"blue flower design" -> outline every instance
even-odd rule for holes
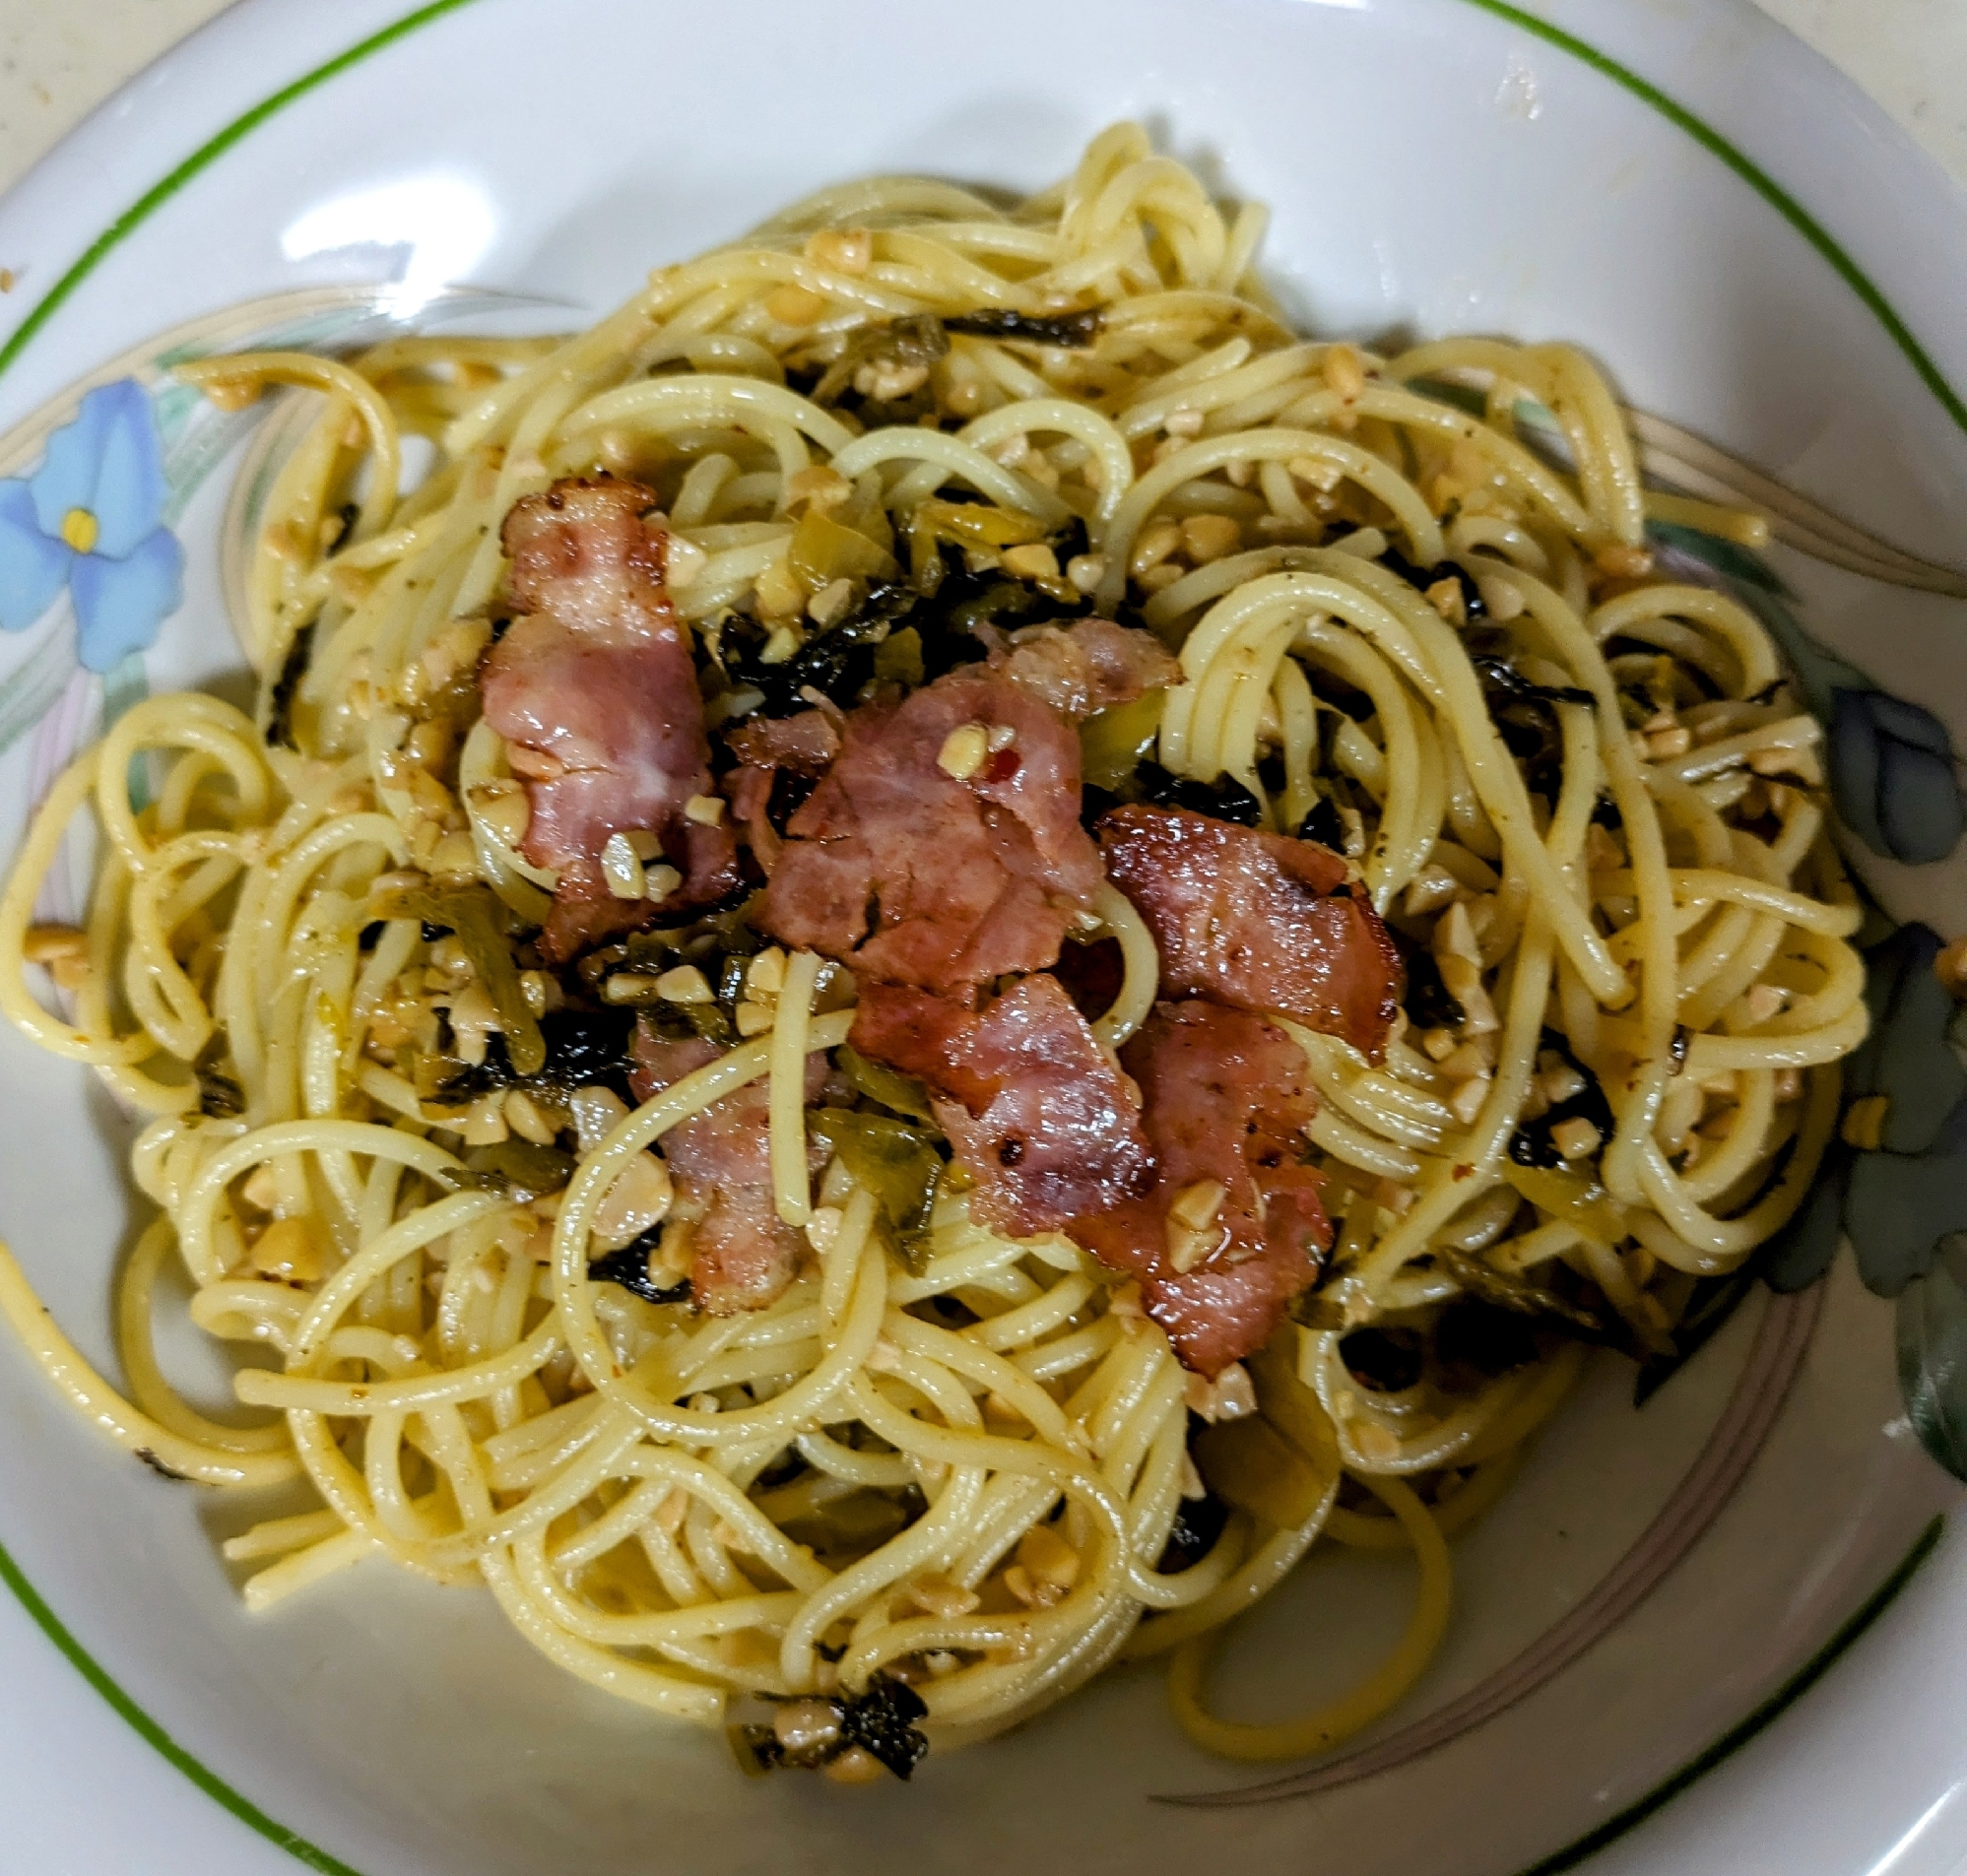
[[[89,392],[75,420],[51,435],[40,468],[30,478],[0,480],[0,629],[19,633],[35,623],[67,587],[77,615],[80,663],[91,672],[106,673],[124,657],[154,644],[164,621],[182,602],[183,550],[162,521],[167,487],[152,401],[136,380],[125,378]]]
[[[1961,789],[1956,754],[1944,724],[1926,708],[1881,690],[1869,676],[1806,634],[1786,603],[1790,594],[1761,560],[1738,547],[1688,528],[1653,522],[1648,528],[1662,559],[1679,575],[1723,589],[1755,614],[1777,641],[1795,674],[1808,709],[1825,728],[1828,787],[1840,818],[1871,851],[1910,867],[1945,860],[1967,829],[1967,796]]]
[[[1841,818],[1870,849],[1909,865],[1926,865],[1947,858],[1960,838],[1967,816],[1955,772],[1953,751],[1945,727],[1928,710],[1875,689],[1854,690],[1840,686],[1832,688],[1828,728],[1829,781]]]
[[[1765,1270],[1772,1287],[1787,1291],[1805,1287],[1828,1268],[1841,1234],[1850,1237],[1866,1286],[1882,1296],[1895,1297],[1930,1270],[1942,1240],[1967,1229],[1967,1069],[1947,1040],[1954,1003],[1933,968],[1942,940],[1922,923],[1900,927],[1869,953],[1867,989],[1872,1031],[1846,1067],[1846,1127],[1829,1150],[1808,1201],[1767,1250]]]

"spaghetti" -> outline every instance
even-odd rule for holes
[[[1175,1712],[1202,1746],[1248,1760],[1317,1752],[1383,1714],[1421,1674],[1450,1618],[1450,1535],[1490,1504],[1597,1342],[1667,1351],[1697,1281],[1737,1267],[1797,1209],[1838,1118],[1840,1061],[1865,1034],[1856,902],[1826,835],[1817,741],[1757,622],[1724,596],[1658,577],[1631,438],[1605,380],[1570,347],[1448,339],[1389,358],[1290,334],[1253,276],[1263,211],[1224,212],[1127,124],[1102,134],[1067,182],[1007,210],[946,183],[883,178],[821,192],[729,249],[663,270],[622,310],[569,340],[399,339],[352,359],[235,355],[184,369],[222,402],[303,387],[267,438],[232,583],[261,713],[187,694],[139,703],[50,790],[0,905],[0,1006],[145,1115],[134,1175],[158,1209],[123,1270],[117,1316],[128,1398],[91,1372],[0,1254],[0,1306],[55,1385],[126,1450],[208,1485],[304,1488],[308,1504],[227,1544],[259,1610],[370,1557],[490,1591],[526,1641],[589,1683],[658,1712],[707,1723],[770,1702],[739,1734],[751,1759],[868,1777],[1016,1724],[1121,1656],[1172,1653]],[[669,920],[653,907],[687,888],[680,849],[612,836],[599,858],[617,930],[557,962],[533,938],[567,888],[525,838],[543,769],[482,715],[477,674],[510,611],[502,524],[569,479],[613,476],[652,489],[666,515],[666,594],[686,629],[714,751],[796,679],[821,715],[925,683],[939,631],[1116,615],[1177,653],[1180,678],[1082,724],[1086,785],[1335,848],[1407,955],[1406,1004],[1381,1055],[1294,1018],[1333,1249],[1291,1322],[1247,1361],[1192,1373],[1129,1283],[1066,1233],[997,1230],[918,1085],[852,1048],[853,974],[722,909]],[[1322,1539],[1411,1554],[1420,1589],[1407,1636],[1367,1684],[1294,1724],[1249,1727],[1213,1716],[1204,1698],[1211,1642]],[[682,1143],[740,1112],[764,1141],[764,1224],[795,1250],[762,1305],[703,1314],[712,1217]],[[238,1370],[237,1396],[274,1417],[247,1430],[202,1416],[164,1380],[150,1346],[154,1287],[175,1254],[200,1329],[273,1362]],[[1067,949],[1117,940],[1091,1036],[1108,1057],[1147,1034],[1166,986],[1150,915],[1105,880]],[[87,929],[35,926],[34,897],[72,823],[92,815],[101,851]],[[622,1061],[566,1057],[613,1010],[696,1055],[624,1101]],[[756,809],[747,865],[782,866],[783,812]],[[1742,539],[1756,520],[1673,498],[1672,516]],[[406,439],[433,445],[432,467],[399,493]],[[1561,460],[1516,421],[1531,406],[1556,420]],[[686,810],[708,829],[738,818],[713,789]],[[125,783],[137,759],[162,779],[140,812]],[[29,964],[52,970],[64,1014],[31,989]]]

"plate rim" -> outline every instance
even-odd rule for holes
[[[1559,22],[1507,0],[1421,0],[1422,4],[1471,8],[1552,48],[1643,103],[1728,169],[1802,238],[1857,297],[1954,426],[1967,435],[1967,401],[1871,275],[1799,196],[1738,143],[1636,68]],[[158,211],[290,106],[439,22],[478,6],[480,0],[429,0],[401,11],[402,0],[369,0],[363,10],[382,23],[237,111],[139,194],[83,247],[0,341],[0,381],[4,379],[97,269]],[[1734,1726],[1619,1812],[1521,1870],[1517,1876],[1561,1876],[1622,1840],[1747,1746],[1808,1692],[1898,1601],[1938,1551],[1960,1549],[1961,1525],[1941,1513],[1933,1519],[1900,1561],[1798,1668]],[[0,1541],[0,1581],[42,1636],[132,1732],[202,1792],[265,1842],[322,1876],[363,1876],[362,1872],[273,1818],[175,1740],[85,1648]],[[0,198],[0,211],[18,212],[48,190],[148,94],[166,88],[182,67],[206,72],[231,59],[259,24],[285,11],[273,0],[238,0],[169,49],[75,125]],[[1896,162],[1911,161],[1951,190],[1956,211],[1967,212],[1967,201],[1935,162],[1845,74],[1746,0],[1694,0],[1683,19],[1707,14],[1743,24],[1774,41],[1830,90]],[[1605,0],[1550,0],[1553,10],[1614,19]],[[1374,11],[1377,0],[1327,0]],[[1940,1803],[1958,1809],[1957,1786]],[[338,25],[356,11],[337,9]]]

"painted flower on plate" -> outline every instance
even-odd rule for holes
[[[75,419],[50,436],[41,466],[29,478],[0,480],[0,629],[19,632],[38,621],[66,586],[77,614],[79,662],[91,672],[108,672],[124,657],[150,646],[182,598],[183,550],[162,520],[167,488],[152,401],[136,380],[125,378],[88,392]]]
[[[1956,845],[1967,821],[1950,740],[1940,720],[1923,707],[1873,688],[1854,689],[1839,685],[1832,687],[1827,731],[1831,788],[1841,816],[1869,847],[1910,866],[1943,861]]]

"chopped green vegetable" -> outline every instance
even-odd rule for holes
[[[932,365],[949,352],[949,338],[941,320],[931,313],[919,313],[875,324],[854,334],[836,361],[825,372],[810,394],[814,403],[826,407],[846,391],[864,364]]]
[[[873,663],[875,677],[882,682],[896,682],[912,688],[919,687],[925,680],[926,676],[921,635],[915,626],[906,626],[890,634],[875,651]]]
[[[839,1068],[858,1092],[899,1114],[932,1123],[935,1118],[926,1089],[921,1081],[867,1059],[849,1045],[841,1045],[835,1057]]]
[[[911,527],[968,547],[992,550],[1043,541],[1049,530],[1038,517],[984,503],[956,503],[933,497],[920,503],[911,517]]]
[[[1576,1336],[1597,1342],[1611,1339],[1613,1331],[1606,1320],[1598,1313],[1555,1292],[1498,1270],[1480,1258],[1438,1245],[1433,1254],[1437,1261],[1470,1295],[1522,1316],[1543,1318]]]
[[[843,1161],[856,1182],[874,1194],[896,1228],[905,1232],[918,1227],[927,1216],[944,1164],[930,1133],[885,1117],[837,1108],[820,1108],[807,1115],[811,1132]]]
[[[375,903],[376,916],[386,919],[413,919],[453,932],[477,972],[497,1014],[510,1064],[519,1075],[535,1074],[545,1064],[546,1050],[539,1024],[523,996],[500,903],[488,887],[477,885],[452,891],[414,889],[386,893]]]
[[[871,580],[891,578],[898,570],[896,560],[868,537],[835,521],[818,508],[810,508],[797,524],[788,550],[788,565],[793,574],[814,594],[840,578]]]
[[[947,317],[943,323],[949,333],[1025,342],[1078,350],[1091,345],[1102,327],[1102,309],[1095,308],[1058,315],[1030,315],[1007,309],[988,308],[969,314]]]
[[[817,1552],[837,1557],[866,1555],[893,1537],[911,1521],[909,1512],[892,1496],[877,1490],[858,1490],[833,1499],[820,1509],[783,1520],[782,1527],[794,1542],[806,1544]]]
[[[499,1143],[476,1147],[466,1153],[465,1164],[470,1171],[484,1178],[496,1181],[517,1199],[530,1199],[562,1190],[571,1179],[576,1164],[571,1154],[514,1138]]]
[[[1163,698],[1160,692],[1151,692],[1135,701],[1093,714],[1080,726],[1083,784],[1116,795],[1130,781],[1154,744],[1161,722]]]

